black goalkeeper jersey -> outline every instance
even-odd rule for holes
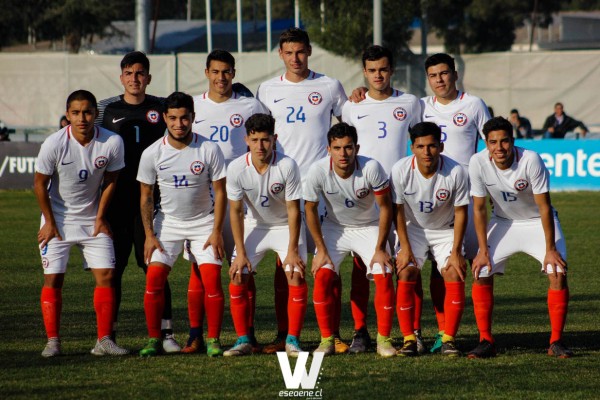
[[[164,98],[147,95],[141,104],[135,105],[125,103],[122,95],[100,101],[98,105],[100,114],[97,121],[103,127],[120,135],[123,139],[125,150],[125,168],[121,170],[117,183],[116,191],[110,207],[113,212],[122,215],[134,215],[139,212],[140,194],[139,183],[136,179],[139,164],[142,153],[146,148],[164,135],[166,131],[166,125],[162,116],[164,105]]]

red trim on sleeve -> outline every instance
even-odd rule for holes
[[[416,165],[415,162],[415,157],[414,154],[411,160],[411,167],[414,171]]]
[[[67,137],[69,141],[71,137],[70,138],[71,125],[68,125],[67,128]]]
[[[163,145],[166,145],[167,144],[166,139],[167,141],[167,135],[163,136]]]
[[[374,191],[374,195],[382,195],[387,193],[390,192],[391,188],[389,184],[385,188],[379,191]]]
[[[464,96],[465,92],[462,92],[460,95],[460,100],[462,100]]]

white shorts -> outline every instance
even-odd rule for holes
[[[413,254],[417,262],[417,267],[421,270],[427,258],[435,260],[437,264],[437,268],[440,273],[447,263],[452,251],[454,236],[454,229],[439,230],[423,229],[415,226],[409,223],[407,226],[407,231],[409,240]],[[401,249],[398,247],[396,253]]]
[[[154,221],[154,228],[156,236],[163,247],[163,252],[156,250],[152,253],[151,262],[159,262],[172,267],[177,259],[183,248],[185,240],[189,240],[189,250],[198,264],[199,265],[207,263],[213,264],[222,265],[222,261],[216,259],[211,246],[203,249],[205,243],[212,232],[213,228],[213,219],[212,215],[203,219],[191,221],[175,221],[164,217],[164,214],[158,213]]]
[[[229,204],[227,204],[226,212],[225,217],[223,221],[223,231],[224,249],[226,253],[226,258],[230,264],[230,262],[232,259],[235,244],[231,227],[229,209]],[[186,240],[184,247],[183,258],[191,262],[192,263],[196,263],[196,260],[190,251],[189,241]]]
[[[57,228],[63,240],[62,241],[55,238],[51,239],[40,252],[44,274],[54,274],[65,273],[69,257],[69,253],[72,246],[77,246],[82,252],[84,259],[84,267],[95,269],[112,269],[115,265],[115,260],[113,242],[108,235],[101,233],[96,236],[92,236],[94,229],[94,225],[71,225],[57,224]]]
[[[321,226],[324,241],[330,257],[334,265],[327,265],[323,267],[333,270],[339,275],[340,265],[345,257],[352,252],[359,256],[364,262],[367,267],[366,277],[372,281],[374,274],[383,274],[382,266],[377,262],[371,267],[370,265],[376,249],[379,231],[378,226],[370,226],[357,228],[353,227],[346,227],[326,221]],[[392,273],[392,271],[386,266],[386,273]],[[386,248],[389,253],[389,248],[386,242]]]
[[[269,250],[275,251],[282,262],[284,261],[287,256],[289,241],[289,226],[261,226],[257,225],[255,220],[250,220],[246,219],[244,222],[244,242],[248,258],[255,273],[257,270],[257,266],[264,257],[266,252]],[[298,247],[300,256],[306,265],[307,259],[306,234],[303,224],[301,225]],[[284,270],[290,271],[291,267],[286,265]],[[236,251],[234,250],[232,261],[236,256]],[[244,269],[243,273],[248,273],[247,269]],[[293,271],[299,271],[295,267]]]
[[[509,220],[493,217],[488,224],[488,243],[490,260],[492,264],[492,272],[486,266],[480,270],[480,277],[488,277],[495,274],[504,274],[507,259],[512,255],[519,252],[523,252],[535,258],[540,262],[542,271],[543,271],[543,263],[546,252],[545,236],[540,218],[529,220],[518,220],[520,221]],[[558,218],[554,216],[555,234],[555,241],[557,250],[566,262],[566,243],[560,225]]]

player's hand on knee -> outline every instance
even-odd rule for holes
[[[213,232],[209,237],[202,248],[205,249],[212,245],[213,256],[218,260],[222,260],[225,258],[224,241],[223,237],[221,233]]]
[[[491,270],[491,263],[488,254],[480,251],[475,258],[471,266],[472,273],[475,280],[479,280],[479,274],[482,268],[488,266]]]
[[[160,251],[162,253],[164,250],[160,242],[154,234],[150,235],[146,235],[146,238],[144,246],[144,259],[147,265],[149,265],[152,257],[153,252],[156,250]]]
[[[96,237],[98,234],[103,233],[112,238],[113,237],[112,232],[112,231],[108,222],[103,218],[97,218],[95,222],[93,235],[91,236]]]
[[[244,256],[238,255],[232,263],[229,269],[229,276],[231,280],[236,283],[242,283],[243,279],[242,275],[245,268],[249,275],[252,271],[252,266],[248,259]]]
[[[463,254],[455,253],[453,252],[449,258],[446,266],[444,269],[447,274],[450,269],[456,274],[461,281],[465,282],[466,268],[466,261],[462,255]]]
[[[289,266],[289,275],[287,270],[286,273],[289,277],[290,281],[294,279],[294,273],[298,273],[303,280],[304,276],[306,267],[304,262],[298,253],[299,252],[288,252],[286,257],[282,264],[285,271]]]
[[[39,231],[37,239],[38,239],[38,243],[41,248],[45,247],[51,239],[56,238],[59,240],[63,240],[55,224],[53,224],[46,222]]]
[[[561,254],[555,249],[546,252],[544,259],[543,267],[546,274],[550,273],[557,277],[559,273],[566,275],[567,269],[567,265],[566,261],[562,258]]]
[[[402,271],[406,268],[410,266],[416,267],[417,263],[413,253],[410,249],[401,249],[396,256],[396,273],[399,277]]]
[[[329,264],[333,266],[334,265],[331,259],[326,251],[318,251],[313,258],[312,263],[311,270],[313,277],[315,277],[318,270],[322,267]]]
[[[376,250],[376,251],[372,259],[370,264],[371,268],[377,263],[381,266],[382,270],[382,274],[385,278],[387,274],[388,267],[390,271],[394,271],[394,266],[392,257],[387,251],[383,250]]]
[[[368,90],[366,87],[359,87],[354,89],[349,97],[349,100],[354,103],[358,103],[366,99],[366,94]]]

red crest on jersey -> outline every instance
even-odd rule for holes
[[[195,175],[199,175],[203,172],[205,168],[204,164],[200,161],[193,161],[190,167],[191,172]]]
[[[394,109],[393,114],[394,118],[400,121],[404,121],[406,119],[407,115],[407,113],[405,109],[401,107],[396,107],[398,108]]]
[[[155,124],[159,122],[160,118],[160,114],[158,111],[154,110],[151,110],[147,112],[146,117],[148,121],[149,122]]]
[[[467,116],[463,113],[458,113],[453,116],[453,123],[457,126],[461,127],[465,125],[468,121],[468,120]]]
[[[94,162],[94,166],[98,169],[104,168],[107,165],[108,161],[107,157],[103,156],[100,156],[96,158]]]
[[[450,191],[446,189],[442,188],[436,192],[436,199],[440,201],[446,201],[450,196]]]
[[[526,189],[529,185],[528,181],[524,179],[519,179],[515,182],[514,187],[515,189],[519,191],[522,191]]]
[[[316,92],[313,92],[309,94],[308,98],[309,102],[313,105],[317,105],[321,103],[322,101],[322,96],[320,93]]]
[[[279,183],[276,183],[272,184],[270,189],[272,193],[276,195],[280,193],[284,190],[285,186],[283,184]]]
[[[42,260],[42,265],[44,269],[48,268],[49,264],[49,260],[45,257],[43,257]]]
[[[362,199],[368,196],[370,192],[371,191],[367,188],[362,188],[357,190],[356,189],[355,195],[360,199]]]
[[[239,114],[233,114],[230,118],[230,122],[233,127],[241,127],[244,122],[244,121],[243,117]]]

